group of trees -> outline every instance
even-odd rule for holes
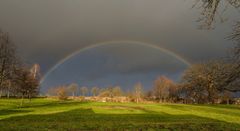
[[[116,95],[115,91],[120,92],[120,95],[125,95],[133,99],[137,102],[141,101],[142,99],[158,101],[159,102],[177,102],[181,101],[195,103],[214,103],[220,100],[228,103],[233,93],[240,91],[240,21],[234,21],[232,33],[225,37],[234,41],[235,47],[231,54],[230,59],[223,60],[207,61],[202,63],[194,64],[185,71],[182,77],[181,82],[175,83],[171,80],[164,76],[159,77],[155,80],[153,88],[149,91],[143,93],[143,87],[141,83],[138,83],[134,86],[132,91],[125,93],[122,91],[120,87],[110,87],[102,89],[95,87],[91,90],[93,96],[102,96],[113,97]],[[235,9],[239,9],[240,5],[240,0],[197,0],[193,7],[196,7],[201,10],[201,14],[199,18],[198,22],[200,22],[200,29],[210,30],[215,28],[215,22],[219,21],[222,22],[226,20],[223,15],[229,5]],[[83,92],[87,92],[87,88],[83,88]]]
[[[39,79],[40,81],[39,70],[39,66],[35,64],[32,68],[25,65],[17,56],[16,52],[16,48],[12,41],[11,40],[8,33],[7,33],[0,31],[0,98],[4,96],[10,97],[11,96],[25,98],[23,97],[28,97],[29,99],[34,96],[38,95]]]
[[[48,92],[51,95],[55,95],[62,99],[66,99],[71,94],[73,98],[77,95],[80,96],[107,97],[111,98],[123,96],[128,97],[130,101],[133,101],[137,103],[143,101],[168,102],[179,103],[177,102],[186,103],[229,103],[232,97],[233,92],[240,91],[239,86],[239,77],[230,83],[228,83],[229,77],[235,69],[235,64],[216,61],[213,61],[204,63],[200,64],[195,64],[188,68],[184,73],[181,82],[176,83],[170,79],[165,76],[160,76],[154,81],[152,89],[144,91],[143,85],[139,82],[134,85],[131,91],[125,92],[122,90],[120,86],[111,86],[104,88],[94,87],[90,88],[84,87],[80,87],[76,84],[71,84],[68,86],[62,86],[54,88],[50,88]]]
[[[145,98],[161,102],[172,102],[195,103],[229,103],[232,99],[234,93],[240,91],[240,80],[239,69],[238,67],[240,63],[225,61],[210,61],[198,64],[194,64],[186,70],[183,74],[182,79],[179,83],[175,83],[167,77],[163,76],[160,77],[155,80],[154,86],[152,90],[146,93]]]
[[[232,74],[236,75],[236,71],[235,67],[236,65],[232,63],[221,62],[217,61],[211,61],[205,63],[199,64],[195,64],[185,71],[183,78],[183,85],[182,85],[187,92],[186,93],[188,97],[188,99],[190,99],[197,103],[215,103],[216,100],[224,98],[227,102],[228,104],[232,93],[235,92],[240,91],[239,86],[239,76],[234,79],[230,78]]]
[[[233,93],[240,91],[240,82],[239,67],[238,69],[239,63],[226,61],[209,61],[207,62],[198,64],[194,64],[186,70],[183,74],[182,79],[179,83],[175,83],[167,77],[163,76],[160,77],[155,80],[154,86],[152,90],[146,93],[146,98],[152,100],[163,102],[172,102],[195,103],[230,103],[233,97]]]
[[[233,23],[233,29],[231,34],[226,34],[226,38],[227,38],[235,43],[235,47],[232,51],[230,59],[218,61],[209,61],[204,63],[196,64],[189,68],[185,73],[182,80],[181,86],[185,88],[183,90],[188,91],[188,98],[202,103],[207,101],[213,103],[214,99],[221,97],[225,99],[228,99],[232,92],[240,91],[240,49],[240,21],[236,19]],[[200,24],[200,29],[207,30],[211,30],[216,28],[216,22],[224,22],[228,20],[224,14],[228,8],[232,7],[238,10],[240,6],[240,0],[196,0],[196,2],[193,6],[201,10],[200,16],[198,21]]]
[[[65,99],[69,96],[72,96],[74,98],[76,96],[80,96],[84,97],[86,96],[90,96],[90,95],[94,97],[98,96],[103,97],[110,97],[112,98],[116,96],[121,96],[123,91],[122,91],[120,86],[116,86],[114,87],[110,86],[106,88],[101,88],[94,86],[96,87],[89,88],[85,86],[81,87],[79,87],[79,85],[75,83],[74,83],[67,86],[59,86],[50,88],[47,92],[47,94],[53,96],[57,96],[61,99]],[[63,94],[66,97],[62,97]]]

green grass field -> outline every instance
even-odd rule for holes
[[[30,102],[26,99],[23,107],[19,109],[20,100],[12,99],[9,100],[5,99],[0,99],[0,131],[15,130],[31,130],[35,131],[40,130],[79,130],[163,130],[161,129],[170,130],[240,130],[240,106],[234,105],[194,105],[172,104],[147,104],[125,103],[103,103],[89,102],[67,101],[61,101],[50,99],[34,99]]]

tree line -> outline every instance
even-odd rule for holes
[[[27,98],[31,99],[33,97],[38,95],[39,89],[39,82],[40,78],[39,71],[39,67],[38,65],[30,66],[25,63],[19,58],[17,54],[16,47],[12,41],[11,40],[9,34],[0,30],[0,98],[5,97],[10,98],[8,97]]]
[[[239,86],[239,79],[238,79],[232,83],[228,84],[225,83],[229,74],[231,74],[234,65],[217,61],[206,62],[208,63],[197,64],[193,65],[187,69],[184,73],[180,82],[175,82],[167,77],[165,76],[161,76],[157,77],[153,84],[153,87],[149,90],[144,90],[143,85],[139,82],[134,85],[131,90],[125,91],[119,86],[111,86],[103,88],[97,87],[88,88],[87,86],[80,87],[76,84],[71,84],[67,86],[61,86],[50,88],[48,91],[48,95],[53,96],[57,96],[61,99],[67,99],[69,95],[73,97],[79,96],[84,97],[88,96],[95,97],[105,97],[112,98],[123,97],[127,97],[130,101],[138,103],[139,102],[149,101],[156,102],[186,103],[196,103],[200,104],[209,103],[213,104],[216,103],[223,103],[228,104],[234,102],[233,93],[237,91],[240,91]]]

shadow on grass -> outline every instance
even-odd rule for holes
[[[222,109],[233,109],[240,110],[240,106],[238,105],[226,105],[222,104],[224,105],[218,104],[214,104],[212,105],[201,105],[203,106],[215,108]],[[195,106],[197,106],[196,104]],[[199,105],[198,104],[198,106],[199,106]]]
[[[57,101],[46,103],[42,103],[38,104],[32,103],[26,104],[21,108],[42,108],[46,107],[48,108],[53,107],[68,106],[79,105],[83,104],[87,104],[89,102],[84,102],[72,101],[68,100],[70,101]]]
[[[10,109],[2,109],[4,110],[0,110],[0,116],[3,116],[15,114],[19,114],[33,112],[29,110],[24,110]]]
[[[240,117],[240,110],[232,110],[230,106],[227,108],[223,106],[225,105],[180,105],[182,104],[176,105],[176,104],[174,105],[165,105],[163,106],[169,107],[173,109],[176,109],[182,111],[186,111],[186,112],[190,110],[189,108],[193,109],[198,110],[201,112],[209,113],[213,113],[224,114],[232,116],[236,116]]]
[[[132,130],[152,130],[156,129],[161,130],[159,129],[176,130],[236,130],[240,129],[240,125],[216,120],[207,118],[199,117],[192,115],[173,115],[165,113],[161,113],[155,114],[156,113],[133,114],[97,114],[91,109],[76,109],[74,110],[54,114],[40,115],[32,115],[18,116],[4,119],[0,120],[0,124],[1,130],[62,130],[121,130],[125,129]]]

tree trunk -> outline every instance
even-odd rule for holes
[[[8,88],[7,95],[8,100],[10,96],[10,92]]]
[[[10,95],[10,91],[11,85],[10,81],[9,81],[7,93],[7,97],[9,100]]]
[[[20,107],[22,107],[24,99],[24,95],[22,93],[21,104],[20,102]]]
[[[0,99],[2,96],[2,89],[0,89]]]
[[[30,94],[29,93],[29,97],[28,97],[30,102],[31,102],[31,98],[32,98]]]

